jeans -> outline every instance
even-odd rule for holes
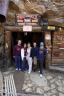
[[[36,71],[37,67],[37,58],[35,57],[33,57],[33,71]]]
[[[15,61],[16,67],[17,69],[21,69],[22,61],[21,60],[21,56],[15,56]]]
[[[22,71],[28,70],[28,64],[26,59],[25,56],[22,62]]]
[[[31,73],[32,69],[32,58],[30,57],[29,56],[27,60],[29,68],[28,71],[28,73]]]
[[[43,60],[39,60],[40,72],[40,74],[43,74]]]

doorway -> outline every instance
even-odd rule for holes
[[[17,44],[17,40],[21,40],[23,45],[23,43],[31,43],[31,46],[33,42],[36,42],[39,47],[39,43],[42,42],[44,42],[44,33],[40,32],[24,32],[26,33],[20,32],[12,32],[12,45],[16,45]]]

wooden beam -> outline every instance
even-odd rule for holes
[[[23,32],[23,27],[21,26],[22,27],[18,26],[4,26],[4,27],[6,31],[17,32]],[[38,26],[33,26],[32,28],[32,32],[41,32],[41,30],[42,28]]]

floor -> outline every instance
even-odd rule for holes
[[[4,83],[3,84],[4,87],[3,92],[4,96],[64,96],[64,74],[59,72],[50,71],[44,70],[43,76],[42,79],[39,75],[39,74],[38,70],[37,72],[32,72],[30,75],[26,72],[16,71],[15,69],[13,70],[10,71],[10,70],[6,72],[3,72],[1,76],[0,74],[0,79],[2,78],[1,77],[5,78],[3,80]],[[0,84],[1,84],[1,80],[0,80]]]

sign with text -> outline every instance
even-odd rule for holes
[[[55,26],[48,26],[48,28],[46,29],[51,30],[55,30]]]
[[[32,26],[25,26],[27,25],[23,26],[23,31],[26,32],[31,32],[32,30]]]
[[[26,16],[22,14],[16,14],[16,18],[17,22],[18,25],[26,25],[24,24],[29,25],[29,24],[32,25],[38,25],[38,14],[36,14],[26,15]],[[19,24],[19,23],[20,23],[21,24]]]

